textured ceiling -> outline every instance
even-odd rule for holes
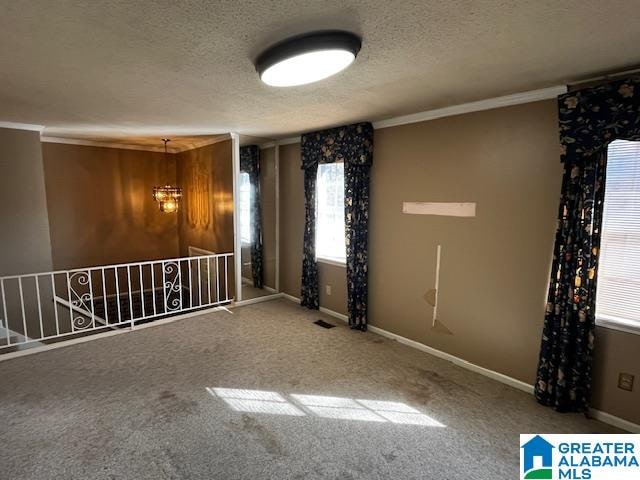
[[[267,138],[288,136],[304,131],[359,120],[376,120],[559,84],[640,63],[640,10],[637,0],[574,0],[500,1],[494,0],[348,1],[283,1],[127,0],[0,1],[0,120],[45,125],[45,135],[162,136],[215,134],[232,131]],[[345,28],[363,36],[363,47],[354,65],[336,76],[315,84],[287,89],[272,88],[261,83],[251,62],[265,46],[293,34],[324,28]]]

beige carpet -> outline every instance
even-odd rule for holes
[[[615,429],[577,415],[560,414],[536,404],[531,396],[375,334],[351,331],[339,322],[284,300],[277,300],[193,318],[0,363],[0,477],[10,479],[379,479],[518,479],[519,433],[611,432]],[[321,316],[339,327],[325,330],[311,323]]]

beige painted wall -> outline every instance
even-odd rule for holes
[[[300,168],[300,144],[295,144],[280,146],[279,157],[280,197],[280,288],[282,292],[298,297],[300,296],[302,260],[302,255],[304,216],[304,189],[302,172]]]
[[[304,193],[303,172],[301,168],[299,143],[280,146],[279,163],[280,191],[280,288],[282,292],[299,298],[301,289],[302,253],[304,226]],[[346,272],[344,267],[318,262],[320,301],[321,306],[340,313],[346,314]],[[326,293],[327,285],[331,286],[331,296]]]
[[[347,314],[347,299],[346,276],[346,267],[318,262],[319,284],[319,301],[321,306],[342,314]],[[327,286],[331,287],[331,294],[327,293]],[[300,265],[300,272],[302,267]]]
[[[534,384],[562,173],[558,155],[556,103],[552,100],[376,131],[371,203],[370,244],[370,319],[372,324],[529,383]],[[618,372],[640,373],[640,336],[598,328],[595,353],[593,407],[640,424],[640,393],[617,390]],[[401,201],[476,201],[479,215],[473,219],[402,215]],[[436,246],[443,245],[439,300],[439,319],[452,335],[429,329],[433,310],[424,302],[423,294],[433,286]]]
[[[562,174],[558,148],[556,103],[552,100],[376,130],[371,185],[369,292],[371,324],[531,384],[535,378]],[[640,374],[640,337],[597,328],[593,407],[640,424],[639,386],[631,393],[616,389],[618,371]],[[282,248],[281,253],[281,283],[283,291],[299,297],[304,206],[300,150],[298,144],[281,147],[280,159]],[[402,201],[453,202],[477,202],[477,218],[457,218],[401,214]],[[347,302],[343,273],[320,263],[321,305],[343,313]],[[423,295],[434,286],[436,245],[443,245],[438,309],[441,328],[431,329],[432,307],[427,304]],[[323,295],[325,282],[333,282],[332,300]]]
[[[39,132],[0,128],[0,246],[0,276],[7,275],[50,271],[52,267],[51,248],[43,166]]]
[[[529,383],[533,383],[542,323],[562,171],[558,156],[556,107],[553,100],[379,130],[375,131],[370,220],[370,320],[372,324]],[[460,218],[401,214],[402,201],[451,202],[477,202],[477,218]],[[442,244],[442,255],[438,315],[443,325],[453,333],[448,335],[431,329],[432,309],[422,296],[434,287],[436,248]]]
[[[39,132],[0,128],[0,276],[30,273],[47,272],[52,270],[51,248],[43,166]],[[8,325],[10,330],[29,336],[39,335],[39,324],[37,307],[35,301],[35,280],[29,278],[22,282],[24,300],[26,304],[24,325],[22,319],[22,313],[18,281],[9,279],[3,283],[7,318],[2,320],[4,326]],[[51,303],[46,301],[49,293],[44,283],[41,287],[41,299],[44,299],[41,312],[46,319],[52,311]],[[5,317],[1,311],[0,316]]]
[[[595,345],[595,360],[593,374],[593,385],[592,402],[595,408],[636,423],[640,425],[640,336],[605,328],[597,327]],[[620,372],[635,374],[634,390],[630,392],[617,388],[618,376]]]
[[[43,143],[42,147],[54,269],[63,269],[175,257],[178,253],[177,215],[161,213],[152,197],[152,186],[175,181],[175,160],[171,154],[166,162],[163,154],[144,151],[50,143]]]

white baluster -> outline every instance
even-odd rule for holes
[[[6,336],[7,346],[11,345],[10,332],[9,325],[9,321],[7,313],[6,299],[5,292],[4,279],[0,279],[0,288],[2,300],[4,320],[4,324],[5,332]]]
[[[23,325],[24,341],[26,341],[28,337],[28,334],[26,322],[26,315],[24,301],[23,288],[22,281],[22,277],[19,277],[18,280],[19,288],[19,292],[21,308],[22,319]]]
[[[120,301],[120,295],[119,278],[118,267],[114,267],[114,273],[116,289],[116,296],[117,310],[118,320],[117,324],[122,323],[122,317]]]
[[[106,284],[105,277],[105,269],[103,266],[101,269],[102,288],[103,300],[105,320],[106,325],[109,325],[108,307],[107,298]]]
[[[220,303],[220,291],[219,284],[220,280],[219,263],[219,258],[217,255],[215,258],[215,268],[216,288],[216,303]]]
[[[227,270],[228,266],[228,257],[229,256],[225,255],[225,276],[224,274],[225,282],[225,301],[229,301],[228,282],[228,275]],[[240,274],[240,272],[237,273]]]
[[[201,262],[202,264],[201,258],[197,258],[198,272],[198,303],[200,307],[202,304],[202,294],[201,290],[202,290],[201,269]]]
[[[89,269],[87,271],[89,288],[89,292],[91,308],[92,328],[95,329],[95,316],[94,299],[93,295],[92,276],[92,271],[93,270]]]
[[[131,327],[133,330],[134,326],[134,319],[133,310],[132,295],[131,276],[130,265],[127,265],[127,276],[128,288],[128,292],[130,311],[130,319]]]
[[[143,283],[143,275],[142,271],[143,265],[139,265],[139,279],[140,291],[141,305],[141,309],[142,317],[144,318],[146,317],[145,308],[144,290]]]
[[[51,279],[52,292],[53,302],[54,314],[56,329],[56,335],[60,335],[59,325],[58,310],[57,298],[55,282],[55,273],[51,273],[50,277]]]
[[[188,264],[189,284],[189,308],[193,308],[193,299],[192,280],[192,268],[191,266],[192,260],[190,259],[187,260]]]
[[[210,261],[210,257],[206,257],[207,273],[207,287],[208,301],[208,305],[212,304],[211,303],[211,282]]]
[[[44,338],[43,323],[42,311],[41,304],[41,300],[38,274],[33,277],[35,278],[36,292],[38,308],[39,321],[40,331],[40,338]]]

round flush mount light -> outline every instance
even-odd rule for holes
[[[274,45],[261,54],[256,61],[256,69],[262,81],[270,86],[283,87],[302,85],[322,80],[339,72],[349,66],[355,59],[361,47],[361,39],[353,33],[342,31],[320,31],[290,38]]]

